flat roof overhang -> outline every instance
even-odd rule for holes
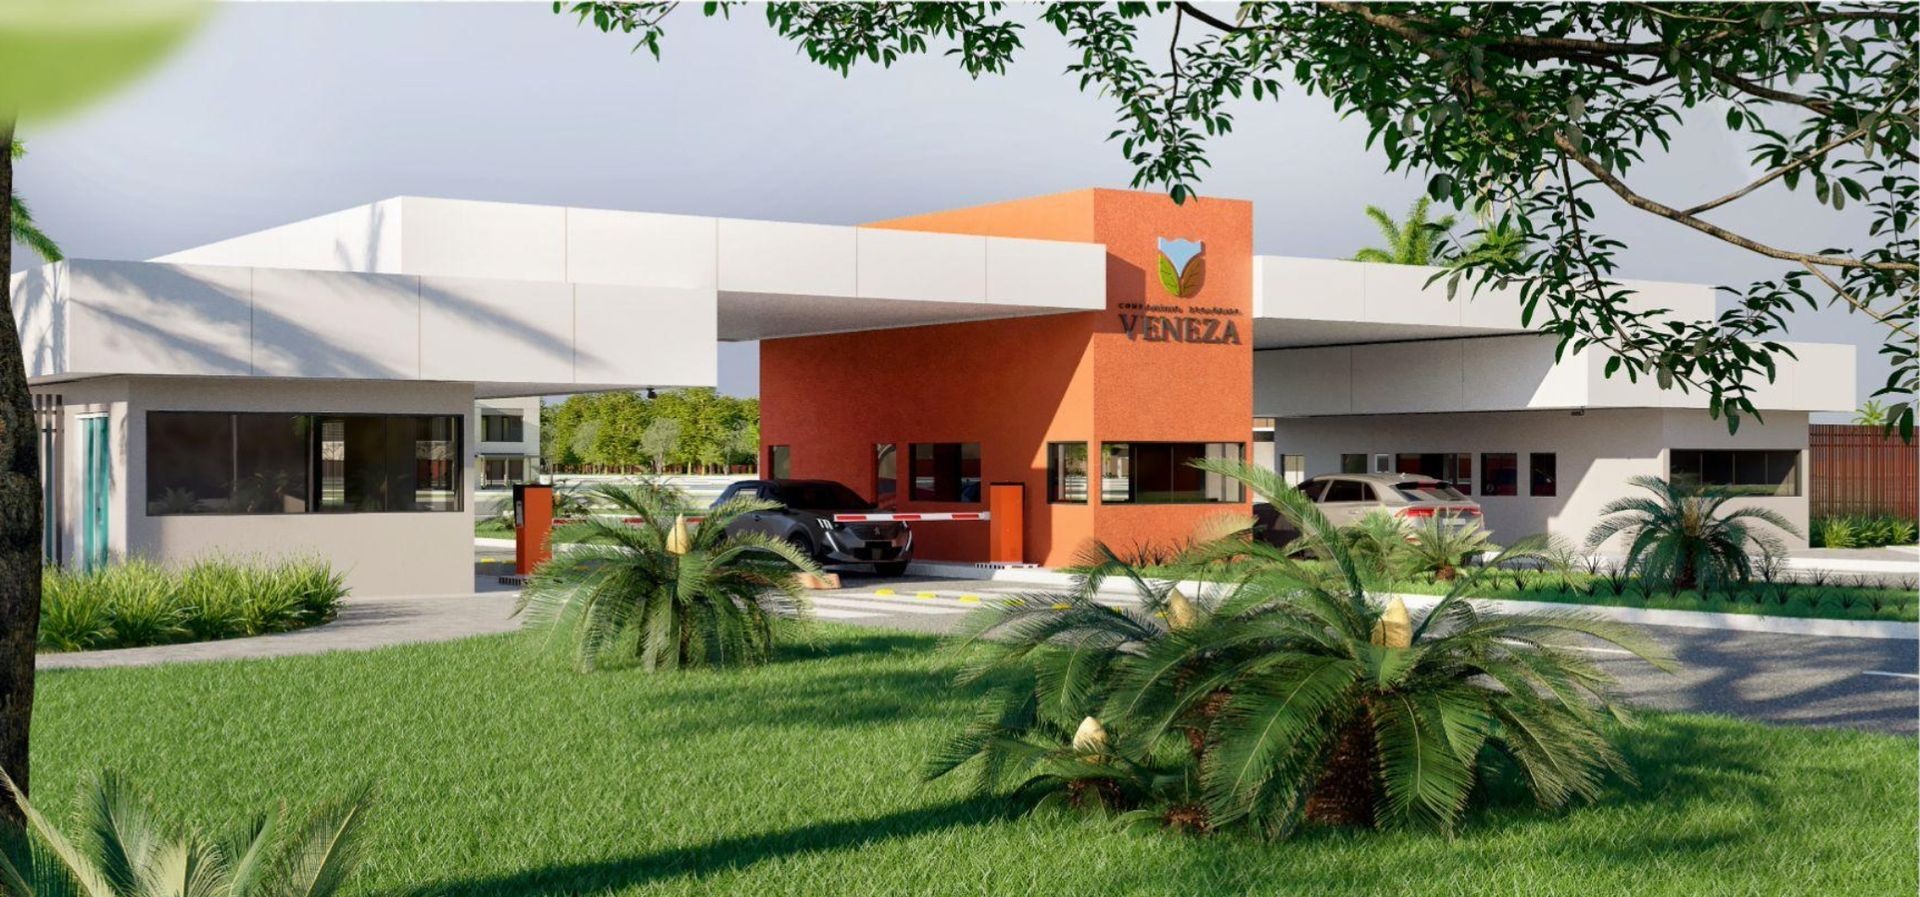
[[[1475,296],[1464,282],[1453,299],[1449,299],[1442,268],[1258,255],[1253,259],[1253,345],[1256,350],[1396,342],[1529,333],[1534,330],[1523,324],[1518,289],[1486,290]],[[1629,304],[1635,309],[1664,308],[1680,320],[1708,320],[1715,314],[1713,289],[1702,285],[1629,280],[1623,284],[1636,292]]]

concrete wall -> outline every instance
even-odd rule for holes
[[[1589,408],[1707,408],[1707,396],[1701,391],[1662,390],[1651,377],[1632,382],[1623,374],[1604,377],[1605,353],[1574,352],[1556,364],[1554,336],[1524,335],[1429,340],[1257,351],[1254,355],[1254,415],[1280,417]],[[1855,406],[1852,345],[1793,343],[1798,359],[1780,357],[1775,381],[1756,385],[1754,399],[1761,408],[1795,411],[1851,411]]]
[[[15,277],[23,287],[16,311],[31,379],[127,374],[464,382],[525,387],[518,395],[629,385],[712,386],[716,372],[716,294],[710,289],[590,286],[564,283],[304,270],[76,260]]]
[[[1444,269],[1424,266],[1392,265],[1325,259],[1261,256],[1255,258],[1254,316],[1309,321],[1352,321],[1388,325],[1416,324],[1434,327],[1524,331],[1518,289],[1487,290],[1474,297],[1470,284],[1462,282],[1453,299],[1448,299],[1446,278],[1428,283]],[[1665,308],[1678,320],[1707,320],[1715,311],[1714,289],[1707,285],[1629,280],[1622,285],[1635,291],[1627,306],[1635,310]]]
[[[507,280],[664,287],[769,295],[839,297],[1045,306],[1086,310],[1104,308],[1105,251],[1098,245],[1011,237],[924,233],[842,226],[420,197],[399,197],[163,256],[159,261]]]
[[[1600,409],[1577,415],[1566,411],[1540,411],[1282,419],[1277,422],[1274,452],[1278,455],[1305,455],[1307,476],[1339,472],[1342,453],[1473,453],[1475,496],[1497,541],[1548,532],[1582,544],[1606,502],[1643,491],[1629,486],[1626,479],[1635,475],[1667,476],[1670,449],[1795,449],[1802,452],[1799,496],[1739,499],[1775,510],[1794,522],[1802,535],[1787,542],[1804,548],[1807,517],[1807,415],[1802,412],[1771,412],[1762,422],[1746,421],[1737,436],[1728,433],[1724,424],[1694,410],[1650,409]],[[1522,471],[1518,496],[1481,496],[1482,452],[1515,452]],[[1527,453],[1554,452],[1559,480],[1555,497],[1527,496]],[[1622,551],[1617,543],[1606,550]]]
[[[467,431],[464,512],[149,516],[146,509],[146,412],[160,410],[392,413],[470,415],[475,404],[471,384],[231,380],[227,379],[116,377],[37,387],[36,392],[59,392],[65,401],[62,498],[59,521],[69,560],[78,557],[83,440],[78,437],[78,419],[89,414],[108,413],[113,444],[109,552],[117,559],[135,555],[174,564],[205,556],[276,558],[291,555],[319,555],[343,572],[354,595],[465,594],[472,589],[473,461],[474,433]]]

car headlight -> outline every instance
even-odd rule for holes
[[[824,530],[837,530],[841,525],[827,517],[822,517],[816,516],[816,521]]]

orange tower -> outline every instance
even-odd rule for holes
[[[1199,198],[1178,205],[1162,194],[1108,190],[1086,190],[878,222],[867,227],[1105,244],[1107,252],[1106,310],[765,341],[761,347],[762,440],[769,453],[779,447],[788,477],[836,479],[900,511],[980,511],[993,484],[1024,485],[1024,512],[1018,532],[1026,561],[1055,566],[1069,564],[1096,538],[1121,548],[1182,542],[1209,516],[1248,510],[1238,492],[1210,487],[1184,461],[1199,454],[1247,457],[1252,405],[1252,207],[1245,201]],[[915,528],[917,558],[977,561],[989,559],[989,529],[976,523],[930,523]],[[1084,460],[1082,486],[1049,490],[1049,469],[1072,469],[1075,456]],[[974,485],[956,493],[942,479],[956,469]]]

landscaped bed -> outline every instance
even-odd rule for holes
[[[135,558],[88,572],[51,567],[43,572],[38,644],[42,651],[80,651],[216,640],[289,631],[331,621],[346,591],[342,575],[318,559],[291,558],[270,562],[207,558],[182,567],[168,567]]]
[[[1492,810],[1471,813],[1459,836],[1309,830],[1284,843],[1120,830],[1093,817],[1020,817],[1017,803],[971,797],[963,778],[922,785],[916,774],[928,754],[971,716],[976,695],[949,687],[950,663],[931,638],[820,624],[812,645],[784,643],[771,666],[650,676],[631,669],[579,675],[531,634],[282,660],[43,673],[35,710],[33,787],[37,802],[63,815],[82,774],[107,766],[128,772],[165,807],[204,824],[226,824],[286,796],[301,811],[367,780],[377,786],[367,862],[349,893],[393,895],[670,894],[1381,894],[1915,894],[1916,778],[1912,738],[1770,727],[1700,716],[1656,715],[1620,741],[1642,783],[1611,787],[1602,803],[1555,815],[1534,810],[1517,789],[1502,788]]]

